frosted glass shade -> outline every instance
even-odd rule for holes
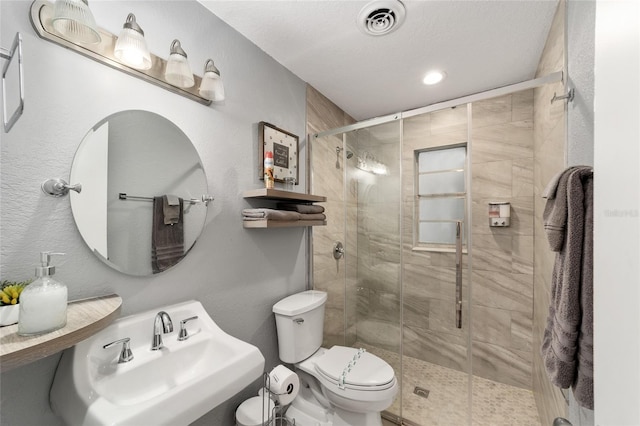
[[[144,70],[150,69],[152,65],[151,59],[144,36],[140,33],[133,29],[127,28],[123,28],[118,37],[114,50],[114,54],[118,60],[127,65],[134,68]]]
[[[52,19],[52,24],[55,30],[62,35],[69,41],[87,44],[93,44],[101,42],[101,38],[98,32],[95,20],[89,8],[87,0],[56,0],[54,7],[54,16]]]
[[[165,75],[165,79],[170,83],[178,87],[185,88],[192,87],[195,83],[192,71],[189,65],[187,58],[178,53],[171,53],[167,62]]]
[[[133,13],[129,13],[116,42],[114,53],[115,57],[121,62],[133,68],[144,70],[150,69],[152,65],[151,59],[144,36],[144,32],[141,27],[137,24],[136,18]]]
[[[220,76],[214,72],[210,71],[204,73],[200,87],[199,92],[201,96],[212,101],[218,102],[225,99],[225,95],[224,86],[222,80]]]

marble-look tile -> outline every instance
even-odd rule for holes
[[[406,326],[426,328],[429,328],[429,313],[430,299],[426,297],[409,297],[411,298],[403,297],[403,324]],[[438,304],[438,301],[433,302]]]
[[[533,145],[517,145],[510,141],[498,141],[490,139],[485,139],[474,136],[471,158],[472,163],[485,163],[495,161],[507,160],[533,157]]]
[[[400,325],[401,318],[400,317],[400,300],[399,293],[389,293],[373,291],[370,294],[370,302],[368,318]]]
[[[489,271],[473,270],[473,304],[483,306],[518,312],[531,312],[533,301],[533,276],[529,274],[517,274],[509,273],[505,274]]]
[[[458,338],[454,339],[448,333],[438,333],[429,331],[415,327],[403,327],[404,337],[404,353],[409,356],[439,365],[455,369],[459,371],[465,371],[467,367],[467,346],[464,339],[460,336],[453,336]]]
[[[497,161],[482,163],[477,163],[472,165],[472,193],[474,197],[492,197],[498,200],[502,198],[507,199],[511,197],[512,193],[512,163],[509,159],[504,161]]]
[[[510,122],[512,118],[512,95],[505,95],[498,97],[472,103],[472,128],[475,130],[487,126]]]
[[[527,274],[533,274],[534,270],[534,240],[533,236],[517,236],[512,239],[512,271],[516,273]]]
[[[401,345],[401,328],[399,324],[367,318],[359,321],[357,325],[357,331],[358,341],[384,349],[392,351],[399,352]]]
[[[474,305],[472,307],[472,339],[474,343],[479,342],[491,343],[498,346],[511,347],[511,315],[509,311],[505,310]]]
[[[338,344],[344,345],[345,333],[344,309],[325,307],[325,312],[324,331],[323,335],[325,340],[329,339],[342,341]]]
[[[532,89],[522,91],[518,92],[512,94],[512,114],[511,121],[533,120],[534,104],[534,90]]]
[[[532,317],[533,313],[531,307],[529,312],[511,312],[511,346],[515,349],[526,351],[532,351],[533,346],[532,342],[533,338],[532,333],[533,321]]]
[[[534,164],[533,157],[529,157],[527,158],[522,158],[514,159],[512,163],[512,196],[517,197],[523,197],[532,196],[534,191],[533,185],[534,175]]]
[[[482,342],[474,341],[472,346],[473,350],[473,374],[482,377],[526,389],[532,389],[532,365],[531,352],[507,349],[503,346],[500,346]]]
[[[407,264],[404,268],[404,298],[421,297],[452,301],[455,297],[455,280],[456,276],[455,267],[445,267],[423,266]]]
[[[492,271],[498,273],[503,273],[507,274],[512,272],[512,236],[486,235],[476,235],[473,240],[472,267],[473,271]]]
[[[431,113],[431,135],[446,133],[463,130],[466,131],[467,127],[467,109],[465,104],[454,108],[448,108]]]

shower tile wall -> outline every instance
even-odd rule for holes
[[[528,389],[532,389],[532,378],[533,254],[533,91],[529,90],[474,103],[472,107],[472,147],[471,151],[472,169],[472,311],[473,375]],[[488,201],[511,202],[511,226],[503,228],[488,227]]]
[[[542,214],[544,210],[545,200],[540,196],[547,184],[555,174],[564,169],[566,164],[565,153],[565,102],[549,103],[554,93],[563,93],[564,89],[562,81],[535,89],[534,94],[534,143],[535,165],[534,169],[535,253],[534,292],[533,361],[533,388],[542,424],[552,424],[554,417],[567,417],[567,405],[559,389],[551,384],[548,380],[540,353],[541,341],[546,323],[551,290],[550,281],[555,255],[550,249],[542,223]],[[536,76],[542,76],[564,69],[565,43],[565,0],[560,0],[538,68]]]
[[[472,161],[472,263],[472,312],[473,374],[511,385],[531,389],[531,365],[533,268],[533,92],[528,91],[474,103],[472,107],[472,141],[470,154]],[[462,106],[404,120],[403,162],[404,180],[404,304],[404,353],[409,356],[452,368],[467,370],[466,321],[461,330],[454,328],[454,294],[455,262],[454,253],[418,251],[413,248],[413,190],[414,150],[467,142],[467,107]],[[496,200],[512,202],[512,225],[508,228],[489,228],[487,202]],[[467,268],[464,264],[463,283],[467,283]],[[469,294],[465,286],[463,295]]]
[[[307,143],[311,144],[312,156],[311,166],[306,169],[311,172],[312,188],[323,188],[315,192],[327,197],[327,202],[323,204],[326,210],[327,226],[313,227],[313,256],[314,260],[313,275],[314,288],[328,292],[328,299],[325,311],[324,334],[324,346],[351,344],[355,341],[356,285],[355,278],[356,258],[348,253],[343,260],[337,261],[331,256],[334,242],[341,241],[351,248],[349,252],[356,253],[357,238],[355,228],[351,229],[344,242],[345,216],[348,210],[350,217],[356,213],[355,200],[349,199],[345,211],[343,183],[343,155],[337,156],[335,147],[342,147],[342,136],[314,141],[311,137],[307,137]],[[307,86],[307,134],[309,135],[354,123],[353,119],[311,86]],[[345,306],[350,317],[345,322]],[[338,160],[340,168],[335,167]],[[345,269],[347,274],[345,287]]]
[[[403,264],[404,320],[403,329],[404,342],[403,351],[404,355],[465,372],[468,364],[467,353],[468,317],[467,256],[463,255],[463,298],[465,302],[463,308],[463,325],[461,329],[455,328],[455,255],[452,251],[448,252],[422,251],[414,250],[414,188],[415,150],[468,142],[468,128],[467,107],[463,105],[458,107],[405,119],[403,126],[403,148],[402,159],[403,181]]]

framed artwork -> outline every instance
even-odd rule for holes
[[[299,140],[298,136],[265,122],[259,122],[259,148],[260,180],[264,180],[264,160],[265,152],[269,151],[273,153],[274,167],[274,180],[278,182],[284,182],[284,178],[291,177],[295,178],[295,183],[297,186],[299,180],[298,153],[298,144]]]

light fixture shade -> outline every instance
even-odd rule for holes
[[[199,95],[212,101],[219,102],[225,100],[225,94],[224,87],[219,70],[214,66],[213,60],[209,59],[205,64],[205,68],[204,73],[199,90]]]
[[[173,85],[183,88],[188,88],[193,86],[195,82],[193,74],[187,59],[187,55],[181,47],[179,40],[175,39],[171,44],[170,53],[166,66],[165,75],[166,80]]]
[[[87,0],[56,0],[54,7],[54,16],[52,19],[52,24],[55,30],[69,40],[73,42],[88,44],[93,44],[101,42],[101,38],[98,32],[95,20],[89,8]]]
[[[150,69],[152,65],[151,59],[144,36],[144,33],[136,21],[135,15],[130,13],[127,18],[119,35],[114,50],[114,54],[117,59],[123,63],[133,68],[144,70]]]

